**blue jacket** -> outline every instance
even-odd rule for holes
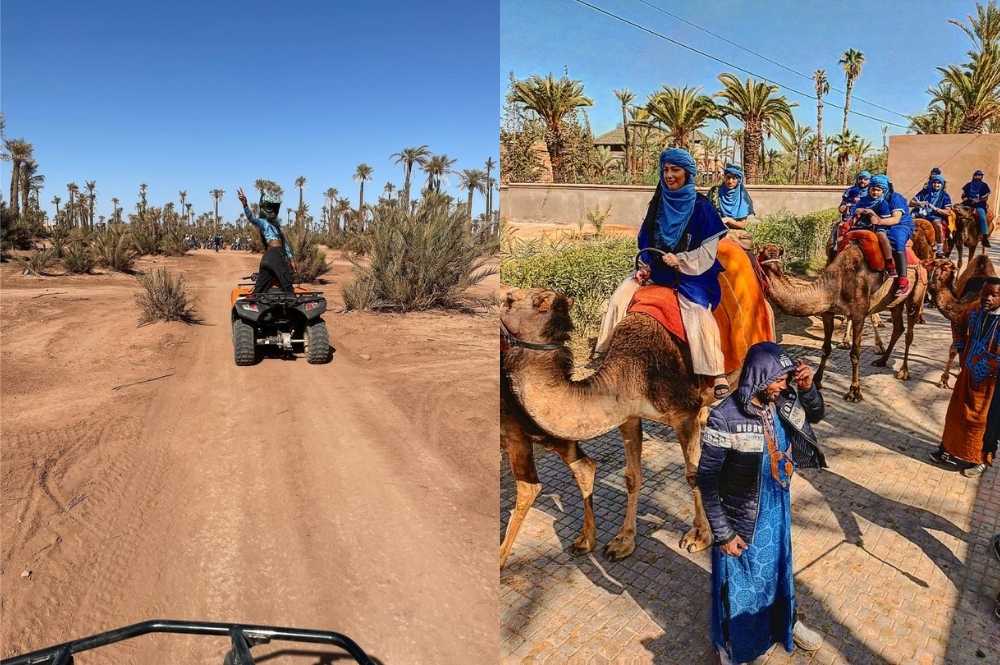
[[[794,369],[794,364],[777,344],[768,342],[755,345],[749,350],[738,389],[710,412],[707,424],[702,434],[702,447],[697,479],[707,517],[711,526],[716,544],[723,544],[738,535],[749,545],[753,540],[759,505],[761,468],[768,456],[763,427],[763,411],[750,402],[751,398],[769,384]],[[825,458],[818,445],[810,423],[820,422],[824,415],[824,400],[815,386],[801,393],[792,385],[779,396],[775,406],[779,423],[788,435],[792,458],[797,468],[826,468]]]
[[[248,221],[257,227],[261,234],[266,251],[268,242],[276,240],[281,242],[285,253],[288,259],[293,259],[293,254],[290,246],[280,229],[279,225],[275,224],[264,218],[259,218],[253,214],[248,206],[244,206],[244,213]]]

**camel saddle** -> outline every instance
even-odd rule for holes
[[[857,244],[861,250],[867,264],[872,271],[884,271],[886,266],[885,258],[875,232],[868,230],[850,230],[840,236],[837,250],[838,254],[851,243]],[[907,262],[912,265],[918,264],[920,260],[912,250],[912,241],[908,241],[906,249]]]
[[[722,295],[720,303],[713,313],[719,328],[726,373],[731,373],[740,368],[749,348],[760,341],[775,341],[774,316],[764,292],[750,256],[737,241],[726,236],[719,241],[717,257],[725,270],[718,276]],[[629,313],[641,313],[654,319],[679,341],[687,343],[687,339],[676,292],[673,288],[656,285],[647,285],[638,289],[628,309]]]

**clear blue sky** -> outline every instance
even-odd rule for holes
[[[963,19],[975,11],[975,2],[916,0],[882,3],[874,13],[870,4],[851,1],[804,2],[800,0],[671,2],[666,0],[648,2],[807,75],[825,67],[832,87],[845,88],[843,71],[838,64],[839,56],[850,47],[864,52],[866,60],[850,108],[908,126],[908,120],[858,101],[859,96],[905,115],[924,111],[929,100],[926,90],[940,79],[936,67],[964,61],[971,42],[960,29],[945,22],[950,18]],[[552,72],[559,77],[567,67],[570,77],[582,81],[595,106],[587,109],[595,135],[621,123],[621,110],[612,90],[629,87],[640,103],[662,86],[699,86],[709,95],[722,88],[716,77],[728,67],[584,7],[572,0],[503,0],[501,7],[501,71],[504,88],[511,70],[517,78]],[[763,76],[810,93],[813,83],[696,29],[637,0],[587,0],[594,5]],[[881,123],[851,114],[848,126],[881,147]],[[784,91],[790,100],[800,102],[794,113],[798,121],[816,128],[816,101]],[[824,132],[840,132],[843,111],[825,106]],[[844,93],[832,91],[825,99],[843,106]],[[905,129],[890,127],[889,135],[906,133]]]
[[[111,197],[117,196],[126,210],[133,210],[140,182],[148,183],[150,203],[179,202],[178,190],[186,189],[197,213],[212,210],[211,188],[227,191],[219,210],[229,220],[238,215],[237,185],[252,191],[254,178],[269,178],[284,186],[286,202],[298,205],[294,177],[307,176],[306,199],[318,220],[325,190],[332,185],[357,204],[358,185],[351,178],[357,163],[374,166],[374,180],[366,184],[365,200],[374,200],[388,179],[401,186],[403,170],[388,158],[403,147],[428,144],[433,153],[458,158],[454,168],[482,168],[487,157],[498,158],[498,3],[455,0],[428,2],[331,2],[312,0],[278,3],[259,0],[142,2],[130,0],[97,0],[83,4],[66,0],[4,0],[2,7],[2,102],[7,135],[31,141],[46,184],[41,197],[51,215],[54,193],[67,200],[66,183],[97,180],[98,214],[111,215]],[[455,175],[449,177],[452,192],[464,199]],[[4,163],[2,186],[8,188],[10,163]],[[422,184],[425,177],[417,170],[414,182]],[[477,212],[484,208],[477,194]]]

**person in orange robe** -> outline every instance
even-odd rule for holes
[[[988,445],[987,430],[994,431],[996,426],[989,421],[999,416],[991,408],[1000,375],[1000,277],[989,277],[984,280],[980,297],[980,307],[970,313],[962,341],[958,343],[961,362],[961,370],[949,404],[941,444],[938,450],[930,455],[936,463],[960,468],[963,475],[973,477],[981,475],[988,465],[992,465],[995,449]]]

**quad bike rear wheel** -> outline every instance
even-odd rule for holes
[[[305,330],[305,353],[307,358],[307,362],[311,364],[320,364],[328,362],[331,356],[331,350],[328,331],[325,322],[321,321],[317,321],[307,326]]]
[[[238,318],[233,321],[233,335],[234,357],[236,365],[241,366],[246,366],[255,364],[257,357],[255,334],[254,328],[242,320]]]

